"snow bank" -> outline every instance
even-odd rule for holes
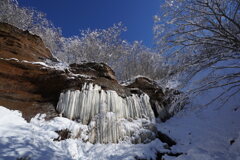
[[[134,160],[136,157],[150,159],[155,159],[157,151],[167,151],[163,148],[164,144],[157,139],[147,144],[132,144],[125,142],[117,144],[97,144],[85,143],[80,139],[69,139],[62,141],[52,141],[59,136],[54,131],[68,128],[72,133],[79,129],[86,129],[86,125],[82,125],[78,123],[62,117],[57,117],[49,121],[44,121],[44,115],[38,115],[32,119],[30,123],[28,123],[21,117],[21,113],[17,111],[12,111],[0,106],[0,159],[12,160],[16,160],[16,158],[29,158],[32,160],[41,160],[45,159],[52,160],[59,160],[78,159],[91,160],[95,159],[102,160]],[[129,125],[131,129],[135,129],[137,123]]]
[[[225,106],[221,108],[214,107],[210,107],[202,109],[184,111],[175,116],[171,119],[164,123],[158,125],[158,129],[166,133],[177,141],[177,145],[172,147],[172,151],[186,153],[176,158],[174,158],[167,156],[163,157],[167,160],[227,160],[240,160],[240,145],[239,141],[240,139],[239,135],[240,131],[240,107],[235,107]]]
[[[72,159],[69,153],[65,151],[65,149],[58,145],[54,144],[52,139],[57,137],[56,133],[52,131],[47,131],[34,125],[27,123],[22,117],[20,112],[16,111],[12,111],[7,109],[3,107],[0,107],[0,159],[9,160],[15,160],[18,158],[28,158],[41,160],[44,159]]]

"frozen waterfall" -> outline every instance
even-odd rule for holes
[[[130,136],[134,133],[129,131],[125,125],[120,124],[123,118],[130,121],[140,119],[146,119],[153,122],[155,119],[153,111],[150,104],[148,95],[145,94],[139,95],[134,94],[125,98],[120,97],[115,91],[106,90],[102,90],[100,86],[92,84],[93,83],[87,84],[85,83],[81,91],[79,90],[69,90],[64,93],[61,93],[57,107],[58,111],[65,116],[71,119],[77,119],[81,123],[89,126],[89,141],[95,143],[95,142],[104,143],[116,143],[120,140],[127,136]]]

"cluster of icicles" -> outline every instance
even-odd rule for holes
[[[153,122],[155,120],[153,111],[150,104],[148,95],[144,94],[140,95],[136,95],[134,94],[128,97],[124,98],[120,97],[115,91],[107,90],[108,91],[102,90],[100,86],[91,84],[84,84],[81,91],[79,90],[69,90],[64,93],[61,93],[57,107],[58,111],[65,116],[70,119],[77,119],[81,124],[87,125],[91,128],[88,141],[95,143],[117,143],[126,136],[131,136],[131,132],[128,131],[127,128],[121,128],[122,125],[118,124],[118,120],[124,119],[128,120],[141,119],[143,118]]]

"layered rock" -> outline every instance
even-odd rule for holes
[[[27,31],[23,31],[15,27],[5,23],[0,23],[0,52],[1,58],[17,58],[18,60],[37,61],[43,61],[46,59],[54,59],[52,55],[48,49],[45,46],[43,42],[40,37],[31,34]]]
[[[12,59],[0,58],[0,105],[19,110],[23,112],[23,116],[28,119],[32,117],[38,113],[43,113],[52,110],[51,114],[55,114],[55,107],[58,101],[61,92],[67,89],[81,89],[85,82],[94,82],[100,85],[102,84],[103,88],[108,89],[112,89],[115,87],[118,92],[124,95],[126,91],[114,80],[109,79],[104,77],[97,77],[84,75],[80,73],[78,74],[74,74],[67,69],[63,70],[59,70],[53,67],[44,65],[45,64],[31,62],[27,61],[20,61],[16,59]],[[52,109],[49,108],[45,106],[52,106]],[[110,87],[107,86],[108,83]]]
[[[32,35],[26,31],[20,30],[10,25],[4,23],[0,23],[0,105],[19,110],[23,112],[23,116],[28,120],[38,113],[49,113],[49,117],[56,115],[55,107],[58,101],[60,93],[64,90],[71,88],[81,89],[82,85],[86,82],[90,81],[102,85],[103,88],[110,89],[116,88],[120,94],[125,94],[125,90],[119,85],[115,79],[114,74],[110,67],[102,64],[85,63],[80,65],[70,65],[73,66],[65,69],[58,69],[58,67],[53,66],[49,66],[44,63],[39,63],[47,60],[50,61],[54,61],[55,64],[59,63],[53,57],[49,51],[44,45],[42,41],[38,36]],[[95,68],[95,72],[89,72]]]
[[[23,62],[19,62],[24,60],[31,61],[43,61],[46,59],[53,59],[53,57],[48,49],[44,45],[41,39],[37,36],[31,34],[26,31],[19,30],[19,29],[10,25],[4,23],[0,23],[0,105],[8,107],[11,109],[16,109],[21,110],[26,118],[28,118],[40,112],[51,112],[55,109],[46,104],[44,99],[41,94],[37,93],[39,87],[38,87],[34,81],[40,77],[37,76],[47,72],[42,70],[40,65],[33,65],[29,63]],[[40,103],[41,101],[41,105],[37,105]]]

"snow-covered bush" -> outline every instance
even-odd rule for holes
[[[190,81],[194,82],[194,86],[189,88],[193,90],[191,95],[196,95],[192,93],[201,93],[204,91],[211,91],[217,93],[217,90],[221,90],[215,96],[210,103],[220,99],[223,105],[228,101],[233,100],[233,96],[239,96],[240,92],[240,74],[239,70],[240,66],[239,62],[240,58],[240,0],[165,0],[158,15],[154,17],[155,23],[154,28],[156,44],[158,47],[159,51],[169,59],[169,66],[172,68],[168,78],[172,76],[176,76],[183,86],[189,87]]]

